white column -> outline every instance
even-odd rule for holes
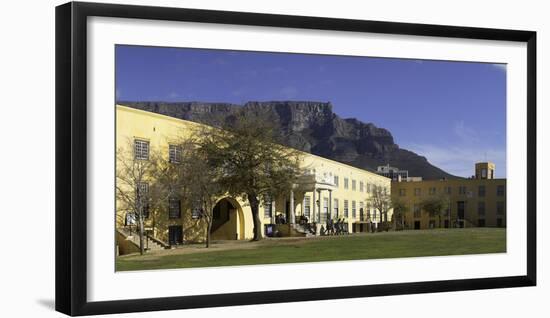
[[[332,190],[328,190],[329,194],[328,210],[327,217],[328,219],[332,219]]]
[[[289,222],[290,224],[294,224],[295,222],[295,216],[294,199],[294,193],[292,189],[290,192],[290,218]]]
[[[271,198],[271,223],[274,224],[275,224],[275,217],[276,213],[275,208],[275,198]]]
[[[318,222],[321,222],[321,211],[323,203],[322,191],[323,190],[319,189],[319,202],[317,218]]]
[[[302,217],[305,217],[306,215],[306,192],[304,192],[304,198],[302,200]]]
[[[313,193],[312,200],[313,198],[310,208],[310,223],[311,223],[315,222],[316,206],[317,205],[316,200],[316,195],[317,189],[315,188],[313,189]]]

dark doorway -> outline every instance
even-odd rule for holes
[[[503,225],[503,220],[500,218],[498,218],[497,221],[497,227],[502,227]]]
[[[444,226],[445,228],[449,228],[449,220],[445,220],[444,222]]]
[[[182,244],[183,242],[183,231],[182,226],[169,226],[169,240],[168,240],[170,245],[175,245]]]
[[[213,209],[213,217],[212,222],[211,233],[214,233],[218,229],[224,224],[230,220],[230,211],[235,209],[232,203],[227,199],[222,199],[217,203]]]
[[[457,201],[457,213],[458,223],[458,227],[462,228],[464,227],[465,211],[465,202],[463,201]]]
[[[479,219],[478,222],[478,227],[485,227],[485,219]]]
[[[415,230],[419,230],[420,228],[421,222],[419,221],[414,221],[414,228]]]

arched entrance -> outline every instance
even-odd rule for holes
[[[239,203],[234,198],[227,197],[218,201],[213,210],[213,219],[211,231],[211,238],[214,240],[231,240],[244,239],[244,217],[242,209]]]

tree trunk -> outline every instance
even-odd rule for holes
[[[141,213],[140,212],[139,219],[139,228],[140,234],[139,232],[140,250],[140,254],[143,255],[144,253],[144,226],[143,217]]]
[[[207,225],[206,242],[206,248],[209,248],[211,236],[211,234],[212,220],[210,219],[211,220],[207,220]]]
[[[254,235],[253,237],[253,241],[258,241],[262,239],[261,230],[261,223],[259,215],[259,202],[256,195],[254,194],[247,194],[248,199],[252,213],[253,219],[253,227],[254,225],[253,231]]]

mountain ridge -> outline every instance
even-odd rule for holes
[[[137,101],[121,101],[117,104],[182,119],[217,126],[229,116],[240,110],[247,112],[265,111],[271,116],[280,129],[284,144],[297,149],[363,169],[375,171],[377,166],[389,164],[398,168],[409,171],[409,176],[420,176],[427,180],[447,178],[452,179],[458,178],[429,163],[425,157],[408,150],[401,148],[395,143],[391,132],[370,122],[366,123],[354,118],[342,118],[333,112],[332,102],[304,101],[250,101],[243,104],[238,104],[218,102],[203,102],[193,101],[187,102]]]

